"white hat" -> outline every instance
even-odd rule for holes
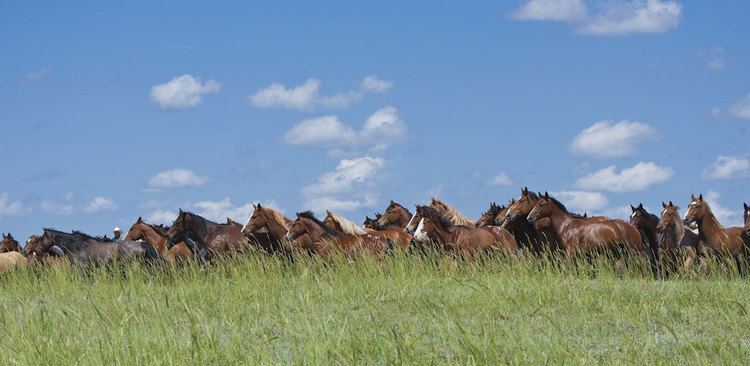
[[[113,232],[120,232],[122,231],[119,227],[115,227],[113,230]]]

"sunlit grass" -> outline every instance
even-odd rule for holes
[[[342,257],[326,262],[298,255],[293,263],[261,256],[230,259],[203,267],[193,264],[181,268],[129,266],[121,269],[35,268],[1,275],[0,327],[0,357],[6,363],[36,364],[229,363],[299,364],[358,363],[606,363],[672,364],[743,363],[750,355],[750,321],[747,314],[750,297],[747,280],[736,277],[733,266],[712,265],[706,278],[685,273],[667,281],[653,281],[645,265],[630,265],[620,279],[606,258],[597,260],[595,274],[587,264],[568,266],[552,261],[500,258],[465,261],[446,256],[397,256],[378,262],[365,258],[354,261]]]

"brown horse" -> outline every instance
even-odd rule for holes
[[[689,225],[697,222],[699,239],[698,254],[703,255],[728,256],[734,259],[740,276],[746,275],[741,262],[741,257],[746,257],[746,245],[743,235],[744,229],[739,227],[724,228],[714,216],[708,203],[704,201],[702,194],[697,197],[691,194],[691,201],[683,219],[684,225]]]
[[[540,194],[535,193],[524,187],[519,198],[513,201],[508,207],[504,218],[498,217],[497,222],[503,222],[503,227],[512,232],[522,248],[530,249],[532,253],[539,254],[547,251],[554,253],[561,249],[558,238],[551,226],[544,220],[537,221],[535,225],[528,221],[527,217],[536,204],[540,197]]]
[[[384,213],[376,218],[376,226],[375,228],[383,230],[388,229],[400,229],[405,228],[413,216],[405,207],[391,200],[389,205]]]
[[[695,262],[697,257],[698,235],[684,225],[679,214],[679,208],[670,201],[667,203],[662,202],[663,210],[657,225],[657,238],[660,257],[664,258],[664,265],[666,269],[666,274],[676,271],[680,251],[684,249],[686,258],[684,264],[685,269],[691,268]]]
[[[432,197],[431,201],[429,206],[436,210],[453,224],[456,225],[475,226],[475,221],[471,219],[457,210],[446,202],[442,200]]]
[[[280,253],[284,251],[283,241],[286,241],[285,236],[291,225],[292,221],[286,217],[280,212],[268,207],[263,207],[259,204],[253,205],[254,209],[253,213],[241,230],[242,233],[249,239],[251,243],[256,243],[269,254]]]
[[[286,235],[288,248],[291,252],[297,249],[303,249],[310,253],[315,254],[325,259],[329,258],[333,253],[341,253],[349,257],[354,257],[366,252],[377,258],[381,258],[392,249],[388,241],[380,236],[368,234],[358,235],[346,235],[338,231],[331,229],[324,223],[316,218],[311,211],[297,213],[297,218],[292,224]]]
[[[167,228],[162,225],[153,225],[145,223],[140,216],[135,223],[130,228],[124,238],[124,240],[135,241],[142,240],[147,242],[154,246],[159,253],[164,257],[167,262],[174,264],[185,261],[192,256],[192,252],[185,242],[180,242],[171,248],[167,248]]]
[[[376,215],[375,219],[373,219],[366,215],[363,225],[364,228],[374,230],[378,228],[378,224],[377,222],[378,220],[382,215],[379,213],[374,214]]]
[[[223,224],[219,224],[204,218],[202,216],[186,211],[180,210],[177,218],[167,232],[168,239],[167,246],[171,248],[176,242],[185,241],[196,256],[201,260],[205,260],[214,255],[219,255],[240,252],[245,250],[247,240],[241,232],[242,225],[227,219],[227,223]],[[193,241],[198,247],[191,247]]]
[[[20,252],[21,250],[19,243],[16,241],[10,233],[6,234],[8,235],[2,234],[3,239],[0,243],[0,253],[4,253],[13,251]]]
[[[24,249],[25,254],[30,255],[33,260],[52,252],[56,256],[63,255],[72,262],[86,264],[105,264],[117,261],[128,260],[140,260],[147,261],[163,259],[151,243],[121,240],[115,241],[107,238],[95,237],[79,232],[67,233],[45,228],[43,236],[34,236],[30,237]]]
[[[412,221],[418,223],[410,231],[415,231],[415,237],[428,239],[441,250],[458,252],[472,257],[478,253],[487,253],[501,250],[514,255],[518,248],[515,238],[508,231],[497,226],[479,227],[453,224],[447,215],[430,206],[418,206]]]
[[[502,225],[502,218],[503,220],[507,211],[507,206],[498,206],[494,201],[490,206],[487,211],[485,211],[475,223],[475,227],[481,227]]]
[[[342,216],[327,210],[327,215],[323,221],[329,228],[340,232],[346,235],[360,235],[369,234],[379,236],[391,241],[394,244],[398,244],[403,250],[408,251],[410,241],[413,236],[409,234],[402,228],[386,229],[382,230],[372,229],[368,229],[360,226]]]
[[[591,219],[580,218],[568,212],[564,205],[545,192],[544,196],[539,198],[536,204],[527,217],[528,221],[533,223],[542,219],[549,218],[549,222],[561,244],[564,250],[566,259],[570,260],[580,253],[589,256],[596,252],[604,252],[612,255],[616,262],[618,269],[622,266],[621,256],[625,250],[639,253],[643,253],[644,247],[640,233],[635,227],[621,220],[612,220],[603,218]],[[657,267],[653,264],[654,258],[647,255],[652,269]],[[656,278],[659,273],[653,273]]]

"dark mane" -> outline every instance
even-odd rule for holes
[[[298,212],[297,215],[302,218],[305,218],[311,220],[321,227],[324,231],[324,233],[331,236],[338,237],[344,235],[340,232],[330,228],[321,221],[317,219],[312,211],[305,211],[303,212]]]
[[[555,198],[551,196],[549,196],[548,199],[552,202],[560,209],[564,212],[576,216],[580,216],[581,219],[583,217],[580,215],[570,213],[567,209],[560,201]]]
[[[396,202],[392,200],[391,201],[388,207],[393,206],[395,206],[401,208],[406,211],[407,214],[410,215],[411,215],[411,213],[408,208],[407,208]]]
[[[188,211],[182,210],[180,216],[179,214],[178,218],[184,215],[190,216],[211,224],[219,225],[219,224],[208,219],[202,216],[197,214],[190,211]]]
[[[440,213],[439,211],[434,208],[430,206],[421,206],[419,207],[427,213],[426,217],[432,220],[436,221],[440,225],[446,228],[449,227],[454,226],[454,224]]]
[[[100,239],[81,232],[75,231],[72,233],[68,233],[57,230],[56,229],[44,228],[44,235],[50,235],[53,242],[58,246],[68,251],[76,251],[81,249],[88,245],[87,241],[91,240],[98,241],[111,242],[111,239]]]
[[[531,197],[532,199],[537,200],[539,199],[539,195],[536,193],[528,190],[527,195]]]

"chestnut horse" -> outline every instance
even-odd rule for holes
[[[140,216],[135,223],[130,228],[124,238],[124,240],[133,241],[143,240],[153,245],[156,249],[165,259],[169,263],[174,264],[181,262],[191,257],[192,253],[189,247],[184,242],[180,242],[171,248],[167,248],[167,229],[162,225],[153,225],[145,223]]]
[[[544,196],[539,198],[536,204],[527,217],[528,221],[532,223],[544,219],[549,218],[548,224],[552,227],[564,250],[566,259],[570,260],[580,253],[590,257],[592,253],[601,252],[609,253],[615,259],[618,270],[622,265],[622,255],[624,251],[643,253],[645,249],[639,231],[633,226],[621,220],[613,220],[601,217],[587,219],[578,217],[568,212],[564,205],[545,192]],[[646,252],[652,270],[656,267],[653,257]],[[654,272],[653,276],[657,277],[659,273]]]
[[[378,222],[377,224],[378,219],[382,216],[380,213],[376,213],[375,219],[373,219],[366,215],[363,225],[364,228],[374,230],[378,228]]]
[[[20,252],[21,250],[20,245],[13,237],[9,232],[6,236],[5,234],[2,235],[3,239],[0,243],[0,253],[13,252],[11,251]]]
[[[695,262],[697,255],[698,235],[684,225],[679,214],[679,208],[670,201],[669,204],[662,202],[663,210],[657,224],[657,238],[660,255],[666,262],[665,266],[667,271],[666,274],[677,269],[678,258],[680,251],[684,249],[686,257],[684,264],[685,269],[691,268]]]
[[[280,253],[284,251],[283,241],[286,241],[285,236],[291,225],[292,221],[286,217],[280,212],[268,207],[262,207],[261,204],[253,205],[254,210],[251,216],[240,231],[248,238],[251,243],[256,243],[269,254]]]
[[[518,249],[517,242],[510,232],[497,226],[478,227],[463,225],[455,225],[446,214],[430,206],[421,206],[417,205],[414,217],[410,222],[414,223],[405,228],[410,232],[420,231],[414,236],[427,238],[441,250],[458,252],[462,254],[468,254],[471,258],[478,253],[487,253],[499,250],[515,255]]]
[[[208,259],[212,256],[218,254],[226,254],[240,252],[244,252],[247,240],[241,232],[242,225],[228,219],[226,224],[219,224],[204,218],[199,215],[189,212],[180,209],[178,216],[174,223],[167,231],[168,240],[166,245],[170,248],[180,241],[184,241],[197,257],[202,261]],[[191,242],[197,243],[197,247],[192,247]],[[186,240],[187,237],[193,240]]]
[[[490,206],[487,211],[485,211],[475,223],[475,227],[482,227],[491,226],[502,225],[502,221],[499,220],[504,219],[507,211],[507,207],[503,205],[504,206],[498,206],[494,201]]]
[[[317,219],[311,211],[297,213],[297,218],[292,224],[286,235],[287,240],[284,244],[289,246],[288,250],[293,251],[297,249],[302,249],[326,259],[336,252],[341,253],[349,257],[354,257],[363,253],[368,253],[377,258],[381,258],[392,249],[390,242],[382,237],[368,234],[358,235],[346,235],[338,231],[331,229],[324,223]]]
[[[747,257],[746,243],[743,234],[744,229],[739,227],[724,228],[714,216],[708,203],[704,201],[702,194],[697,197],[691,194],[691,200],[682,222],[687,226],[693,223],[697,223],[700,243],[698,253],[702,255],[728,256],[734,259],[740,276],[746,275],[741,262],[742,257]]]
[[[519,197],[508,206],[505,218],[498,217],[497,222],[503,222],[503,227],[507,229],[513,233],[522,248],[526,248],[531,249],[532,253],[537,254],[545,252],[555,253],[561,249],[558,238],[551,226],[541,221],[537,222],[535,226],[527,218],[527,217],[536,204],[540,197],[540,194],[535,193],[524,186]]]
[[[383,230],[388,229],[402,229],[408,224],[412,217],[412,214],[403,206],[391,200],[389,205],[384,213],[376,218],[376,223],[374,228]]]
[[[64,255],[72,262],[86,264],[107,264],[115,261],[130,260],[141,260],[148,261],[162,258],[154,246],[146,242],[141,242],[121,240],[114,241],[110,239],[90,236],[80,232],[67,233],[45,228],[43,236],[34,236],[30,237],[24,250],[25,253],[35,259],[52,251],[61,251],[54,255]]]
[[[408,251],[410,240],[411,242],[412,235],[408,234],[403,228],[385,229],[386,230],[368,229],[360,226],[342,216],[327,210],[327,215],[323,221],[330,229],[339,231],[346,235],[360,235],[369,234],[383,237],[384,239],[389,240],[394,244],[398,244],[403,250]]]

